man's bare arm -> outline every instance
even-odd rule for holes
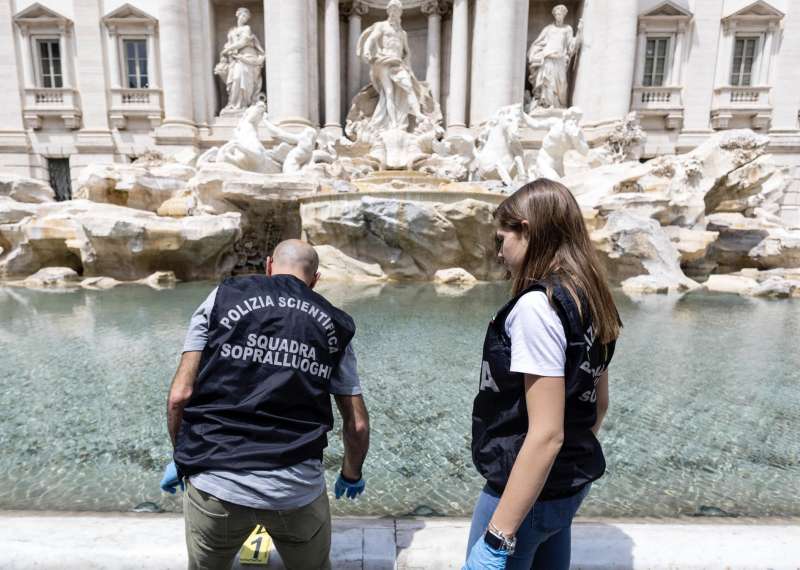
[[[335,399],[343,421],[343,438],[345,453],[342,468],[342,473],[345,478],[352,480],[362,479],[362,467],[368,451],[369,443],[369,421],[367,409],[361,395],[334,395]]]
[[[189,351],[182,354],[180,363],[172,382],[167,403],[167,417],[168,431],[174,448],[178,432],[182,419],[184,407],[191,396],[199,368],[202,352],[198,351]]]

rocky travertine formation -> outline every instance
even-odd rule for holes
[[[74,198],[156,212],[162,204],[187,187],[189,180],[195,175],[195,169],[190,166],[169,162],[154,166],[137,164],[96,164],[86,167],[79,178]]]
[[[388,279],[379,264],[369,264],[348,256],[333,246],[322,245],[315,247],[319,257],[319,272],[323,280],[328,281],[384,281]]]
[[[53,202],[54,198],[54,194],[51,188],[43,182],[36,180],[11,174],[0,173],[0,197],[5,197],[18,202],[29,203]]]
[[[753,269],[745,269],[739,272],[729,274],[711,275],[699,290],[720,293],[730,293],[746,296],[769,297],[783,298],[788,297],[800,297],[800,268],[780,269],[761,271]]]
[[[715,136],[687,155],[658,157],[645,163],[631,162],[602,166],[568,176],[565,183],[572,189],[595,229],[593,238],[603,252],[613,279],[620,283],[646,268],[648,277],[627,282],[627,289],[673,290],[676,283],[687,283],[679,279],[674,283],[664,275],[679,277],[685,273],[696,279],[703,280],[713,273],[730,273],[745,268],[771,269],[799,267],[797,245],[800,240],[800,229],[787,227],[779,217],[781,203],[790,187],[791,179],[787,169],[776,165],[773,157],[764,154],[766,138],[747,131],[730,131]],[[661,253],[649,261],[649,266],[641,265],[643,243],[660,245],[649,253],[668,251],[664,239],[654,237],[660,233],[666,234],[679,256],[679,266],[665,262]],[[659,277],[653,276],[655,259],[662,260],[657,263]],[[636,224],[628,217],[639,218]],[[640,222],[649,219],[656,224]]]
[[[433,280],[435,283],[448,284],[471,284],[476,282],[477,280],[474,276],[462,268],[451,268],[438,270],[434,275]]]
[[[230,271],[235,263],[233,246],[240,234],[240,214],[233,213],[211,216],[204,215],[177,219],[160,217],[153,213],[83,200],[74,200],[69,202],[41,204],[28,216],[11,223],[0,223],[0,277],[9,278],[29,275],[42,268],[55,266],[71,268],[85,276],[107,276],[123,280],[139,279],[159,270],[171,270],[181,280],[216,278]],[[4,203],[0,203],[0,221],[4,221]]]
[[[23,280],[13,281],[6,281],[7,285],[39,289],[70,289],[81,288],[93,290],[107,290],[122,285],[146,285],[155,289],[173,288],[177,280],[173,272],[169,271],[158,271],[142,279],[127,281],[122,281],[109,277],[100,276],[81,278],[74,269],[65,267],[48,267],[40,270]]]
[[[55,202],[47,184],[18,176],[0,175],[0,279],[25,278],[44,268],[62,268],[63,277],[75,273],[84,287],[108,288],[122,281],[140,280],[157,271],[173,271],[178,279],[219,278],[230,273],[261,271],[264,255],[281,239],[303,236],[319,249],[325,280],[382,281],[389,279],[432,280],[447,284],[502,278],[504,271],[495,261],[493,210],[510,188],[498,180],[458,181],[474,170],[474,139],[433,141],[428,158],[413,165],[414,170],[384,172],[354,144],[326,143],[327,152],[338,155],[334,162],[315,164],[301,174],[258,174],[223,163],[197,163],[195,153],[167,158],[155,155],[128,165],[92,165],[82,173],[72,202]],[[795,295],[796,268],[800,267],[800,229],[781,221],[781,208],[793,179],[765,150],[766,138],[745,130],[721,132],[687,155],[662,156],[644,163],[627,161],[602,147],[580,155],[564,154],[564,183],[574,192],[612,281],[630,292],[725,291],[756,295],[784,296]],[[58,279],[44,273],[28,281],[43,283]]]
[[[603,228],[592,233],[592,239],[606,264],[609,276],[614,282],[621,283],[625,289],[633,291],[654,292],[684,291],[698,287],[696,283],[684,275],[680,267],[680,254],[656,220],[641,217],[622,211],[616,211],[610,215],[606,224]]]
[[[460,266],[481,280],[502,278],[502,272],[494,258],[494,228],[491,213],[494,205],[473,199],[466,199],[451,203],[373,196],[360,196],[356,194],[347,200],[337,200],[334,204],[315,201],[304,203],[301,209],[304,234],[311,243],[332,245],[347,255],[366,262],[378,264],[389,277],[395,279],[430,279],[440,269]]]

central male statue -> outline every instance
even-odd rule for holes
[[[428,86],[415,77],[410,64],[410,53],[407,35],[401,26],[402,4],[400,0],[391,0],[387,7],[387,20],[378,22],[367,28],[360,37],[357,46],[357,55],[370,65],[370,83],[357,94],[348,116],[348,131],[362,140],[370,140],[374,134],[391,129],[413,132],[429,116],[436,115],[438,110]]]

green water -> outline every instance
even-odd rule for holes
[[[625,327],[611,370],[611,409],[601,437],[610,466],[607,475],[596,484],[581,514],[609,516],[672,516],[695,513],[704,505],[748,516],[800,515],[797,482],[800,478],[800,349],[800,302],[752,300],[732,296],[648,297],[637,302],[618,296]],[[131,286],[103,292],[81,291],[60,293],[0,288],[0,509],[127,510],[144,501],[154,501],[167,510],[180,510],[180,502],[157,489],[161,472],[171,453],[165,427],[165,399],[191,312],[206,296],[213,284],[193,282],[164,292]],[[355,503],[333,505],[335,514],[468,514],[481,485],[469,457],[470,410],[477,384],[482,340],[487,321],[507,296],[506,284],[479,285],[464,295],[439,294],[433,285],[345,286],[322,289],[327,296],[353,315],[358,327],[355,344],[363,386],[372,421],[372,445],[365,469],[367,493]],[[343,455],[338,432],[333,432],[326,457],[330,485]]]

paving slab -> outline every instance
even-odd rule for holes
[[[573,527],[573,569],[729,570],[800,570],[800,520],[695,521],[682,520],[578,520]],[[9,570],[136,569],[170,570],[186,568],[183,518],[174,514],[55,513],[0,511],[0,568]],[[335,518],[333,524],[331,560],[334,569],[385,570],[460,569],[463,562],[469,527],[468,519],[380,518]],[[283,568],[278,555],[273,550],[268,566],[234,565],[237,569]]]

